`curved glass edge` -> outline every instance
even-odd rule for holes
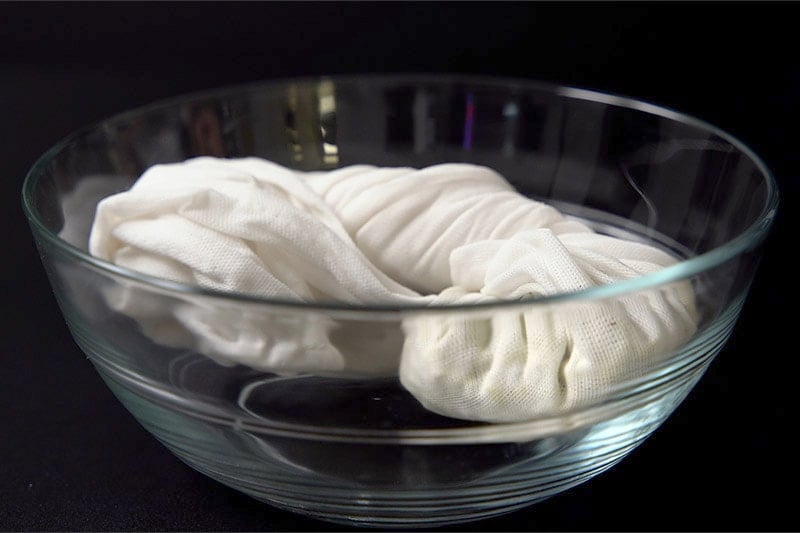
[[[236,85],[181,95],[117,114],[107,119],[80,128],[47,150],[31,167],[24,180],[22,194],[22,207],[35,236],[74,259],[95,269],[164,291],[246,303],[316,311],[341,311],[349,313],[387,313],[428,312],[432,313],[475,310],[510,309],[572,301],[587,301],[619,296],[687,279],[724,263],[740,254],[759,246],[766,236],[774,220],[779,201],[778,189],[773,175],[761,158],[736,137],[700,119],[671,109],[624,96],[524,79],[453,74],[437,75],[384,75],[376,74],[356,76],[326,76],[287,78]],[[486,302],[475,304],[400,305],[375,303],[356,305],[338,302],[305,302],[268,298],[242,293],[221,291],[169,281],[125,268],[95,257],[61,239],[47,228],[37,216],[32,204],[33,192],[45,166],[68,145],[89,132],[182,103],[281,86],[291,83],[317,83],[323,80],[355,84],[368,82],[393,83],[469,83],[513,89],[548,91],[563,97],[586,100],[639,111],[688,124],[719,136],[749,157],[764,176],[767,189],[767,202],[755,222],[738,236],[719,247],[648,275],[573,292],[508,301]]]
[[[251,420],[232,415],[223,409],[164,388],[161,384],[139,375],[105,359],[89,357],[99,372],[106,375],[137,396],[145,397],[173,411],[216,425],[234,427],[238,430],[258,434],[297,439],[352,443],[418,445],[477,444],[499,442],[521,442],[550,437],[586,428],[653,404],[664,397],[681,390],[688,391],[691,382],[670,383],[668,379],[646,382],[639,380],[617,389],[614,395],[596,403],[573,408],[561,413],[540,416],[527,421],[490,423],[465,420],[462,427],[426,429],[397,429],[334,427],[282,422],[262,418]],[[693,366],[704,368],[713,357],[704,357]]]

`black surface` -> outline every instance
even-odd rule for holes
[[[224,487],[184,466],[135,422],[106,389],[70,337],[51,294],[20,207],[19,192],[24,175],[36,157],[70,131],[121,110],[190,91],[247,81],[287,76],[363,72],[464,72],[540,79],[638,97],[696,115],[738,136],[758,153],[778,176],[783,198],[778,223],[766,246],[758,278],[734,336],[693,393],[662,428],[614,469],[577,488],[531,508],[504,517],[454,528],[467,530],[798,530],[796,501],[797,455],[791,434],[797,418],[796,271],[791,254],[797,245],[795,208],[800,161],[798,142],[800,86],[795,5],[720,3],[707,4],[339,4],[122,4],[0,5],[0,185],[2,189],[2,358],[0,362],[0,530],[297,530],[342,528],[275,510]]]

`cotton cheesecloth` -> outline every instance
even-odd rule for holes
[[[421,169],[358,165],[325,172],[298,172],[261,159],[219,159],[203,157],[176,164],[153,166],[128,190],[99,202],[90,239],[90,253],[119,265],[165,279],[226,291],[305,301],[439,305],[511,300],[575,291],[651,273],[677,261],[673,257],[649,245],[601,235],[547,205],[518,194],[502,176],[485,167],[466,164],[444,164]],[[666,357],[694,333],[698,318],[691,285],[684,281],[656,291],[570,305],[531,306],[479,316],[421,313],[404,318],[402,346],[376,346],[374,352],[354,354],[329,340],[332,324],[317,319],[290,338],[279,332],[287,330],[262,317],[248,321],[246,316],[184,305],[155,309],[124,287],[106,293],[110,306],[138,320],[146,334],[161,344],[189,347],[227,364],[239,363],[270,372],[398,375],[403,386],[428,409],[447,416],[493,422],[525,420],[541,414],[552,414],[602,398],[613,387]]]

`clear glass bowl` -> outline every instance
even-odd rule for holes
[[[275,81],[187,96],[125,113],[73,134],[46,153],[32,168],[23,187],[24,207],[55,294],[73,336],[113,392],[145,428],[190,466],[225,484],[278,507],[332,521],[386,527],[428,526],[478,519],[512,511],[568,489],[614,465],[653,432],[685,397],[729,337],[755,273],[759,246],[770,227],[778,201],[775,183],[762,162],[738,140],[699,120],[630,99],[525,81],[447,76],[386,76]],[[546,201],[604,233],[648,241],[681,257],[679,264],[632,280],[544,298],[471,306],[433,307],[310,305],[207,290],[156,279],[105,262],[87,254],[87,238],[98,200],[126,188],[149,166],[201,155],[237,157],[253,155],[305,171],[355,164],[422,167],[447,161],[483,164],[500,172],[523,194]],[[625,298],[655,294],[679,283],[691,283],[700,317],[696,334],[676,350],[641,368],[593,403],[519,422],[494,424],[453,419],[427,412],[394,378],[358,378],[335,375],[276,376],[240,366],[224,366],[193,350],[154,343],[147,330],[169,323],[177,309],[189,309],[234,324],[233,338],[265,323],[274,341],[297,345],[305,330],[325,324],[345,357],[398,352],[404,343],[404,321],[445,320],[468,324],[505,316],[512,321],[527,313],[581,312]],[[118,312],[108,303],[114,294],[134,299],[149,310],[149,323]]]

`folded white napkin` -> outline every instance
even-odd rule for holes
[[[485,167],[451,163],[422,169],[354,166],[327,172],[300,173],[257,158],[225,160],[204,157],[149,169],[129,191],[106,198],[98,206],[90,241],[90,253],[119,265],[167,279],[226,291],[313,302],[450,304],[511,299],[575,291],[652,272],[677,261],[657,248],[597,234],[547,205],[519,195],[500,175]],[[113,307],[137,319],[156,342],[189,347],[222,361],[275,372],[398,374],[403,385],[427,408],[445,415],[484,421],[522,420],[595,401],[622,380],[634,377],[684,343],[695,331],[697,318],[691,286],[684,282],[662,290],[611,301],[553,306],[532,306],[480,317],[436,313],[411,316],[403,322],[402,355],[395,346],[358,356],[330,339],[332,324],[321,319],[287,327],[256,313],[186,305],[167,311],[184,334],[160,334],[149,316],[164,321],[164,312],[125,292],[108,295]]]

